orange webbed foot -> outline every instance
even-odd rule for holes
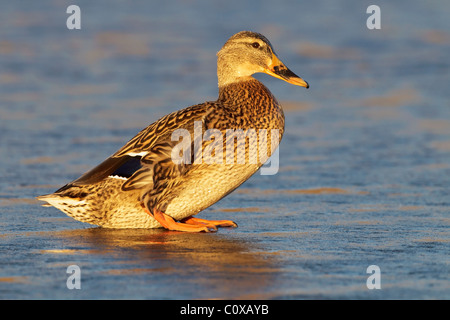
[[[213,225],[217,227],[237,227],[236,223],[230,220],[209,220],[197,218],[191,216],[181,220],[181,222],[192,225]]]
[[[153,209],[153,214],[150,213],[148,209],[145,208],[145,211],[152,216],[165,228],[169,230],[175,231],[194,232],[213,232],[217,231],[217,227],[213,224],[202,223],[200,224],[196,224],[181,222],[177,222],[171,217],[160,211],[156,209]]]

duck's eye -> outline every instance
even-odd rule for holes
[[[253,44],[252,42],[252,47],[256,49],[260,47],[260,44],[258,42],[254,42]]]

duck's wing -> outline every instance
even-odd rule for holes
[[[171,140],[172,132],[177,129],[186,129],[192,132],[194,121],[204,121],[205,116],[209,113],[209,107],[213,104],[206,101],[205,103],[192,106],[179,111],[174,112],[163,117],[140,132],[112,156],[116,158],[121,157],[125,155],[129,155],[133,156],[139,154],[148,153],[152,148],[156,144],[166,140]]]
[[[171,137],[174,130],[179,129],[185,129],[192,133],[195,121],[200,121],[204,124],[206,115],[210,112],[211,103],[206,103],[192,106],[187,108],[167,115],[147,127],[140,132],[115,153],[97,166],[69,184],[57,191],[57,192],[67,188],[68,186],[93,184],[101,181],[109,176],[117,175],[128,179],[122,188],[126,190],[136,189],[152,183],[154,166],[157,163],[165,167],[167,175],[178,174],[170,171],[183,169],[175,166],[171,159],[172,148],[179,141],[172,141]]]

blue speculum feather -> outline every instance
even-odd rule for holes
[[[140,160],[141,160],[141,157],[131,157],[130,159],[112,173],[111,175],[114,176],[116,175],[122,177],[127,178],[131,177],[134,173],[142,167]]]

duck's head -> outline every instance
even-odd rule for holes
[[[219,87],[232,83],[249,80],[254,73],[259,73],[263,72],[292,84],[309,88],[308,83],[288,69],[277,57],[272,46],[267,38],[258,33],[247,31],[242,31],[229,38],[217,55],[218,57],[218,75]]]

